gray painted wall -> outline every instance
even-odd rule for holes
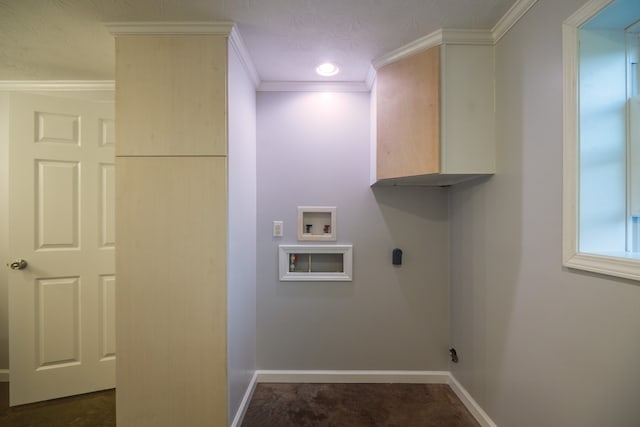
[[[229,47],[228,102],[228,139],[229,212],[228,245],[228,346],[229,422],[232,421],[255,370],[256,310],[256,120],[255,88],[245,72],[234,49]]]
[[[638,283],[567,270],[561,264],[562,172],[562,22],[583,4],[584,0],[539,0],[527,14],[498,44],[496,50],[497,88],[497,151],[498,173],[488,180],[455,186],[451,194],[451,255],[452,341],[459,353],[461,363],[450,366],[456,376],[499,426],[537,427],[572,426],[607,426],[628,427],[640,425],[640,365],[637,358],[640,353],[640,287]]]
[[[449,343],[448,239],[447,190],[435,188],[380,188],[373,190],[369,187],[370,135],[369,93],[331,93],[259,92],[257,96],[258,173],[257,278],[257,364],[259,369],[375,369],[435,370],[446,369]],[[279,282],[277,267],[278,245],[297,243],[296,228],[297,206],[337,206],[337,243],[353,244],[354,282]],[[404,249],[404,265],[398,268],[391,265],[391,251],[395,246]],[[272,238],[272,220],[284,220],[284,238]]]

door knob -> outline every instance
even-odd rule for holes
[[[26,268],[28,264],[26,260],[22,259],[18,259],[10,263],[7,263],[7,266],[13,270],[22,270]]]

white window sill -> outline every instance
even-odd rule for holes
[[[636,253],[627,253],[623,252],[615,254],[597,254],[577,253],[565,260],[564,265],[569,268],[577,269],[618,277],[635,280],[640,280],[640,254]]]

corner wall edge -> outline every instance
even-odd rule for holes
[[[458,382],[453,373],[449,373],[449,384],[454,392],[471,414],[482,427],[498,427],[488,415],[465,388]]]
[[[255,371],[250,382],[248,385],[242,400],[240,404],[230,425],[230,427],[240,427],[242,424],[245,415],[248,408],[254,392],[257,382],[257,371]]]
[[[255,89],[261,85],[261,79],[249,54],[243,39],[236,25],[234,25],[231,30],[229,37],[229,42],[232,48],[234,49],[253,84]]]
[[[495,44],[521,19],[538,0],[517,0],[496,24],[491,30]]]

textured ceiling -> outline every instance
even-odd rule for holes
[[[371,60],[441,28],[491,29],[516,0],[0,0],[0,80],[110,80],[114,78],[114,42],[103,23],[130,21],[235,21],[262,81],[322,81],[313,71],[318,63],[328,60],[338,63],[342,71],[338,76],[324,80],[347,81],[364,81]]]

